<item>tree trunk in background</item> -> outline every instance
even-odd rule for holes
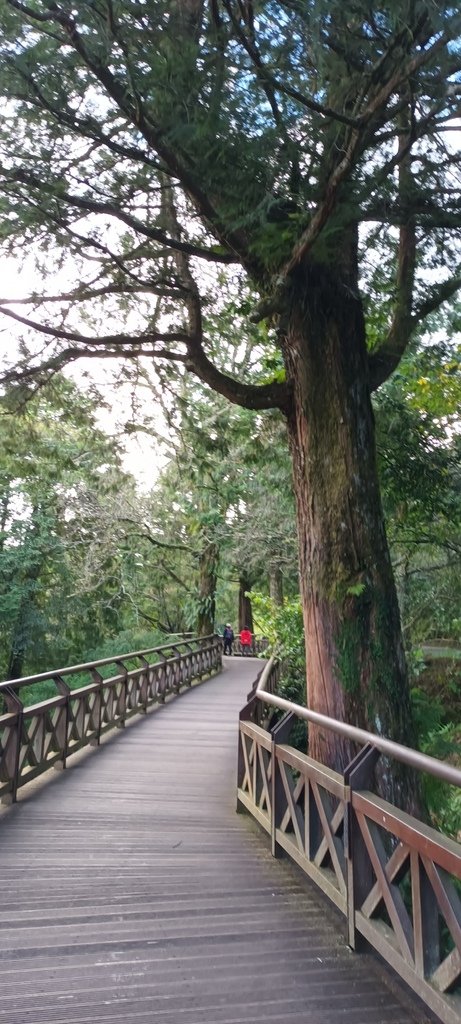
[[[7,679],[11,680],[21,678],[24,671],[24,663],[30,642],[34,619],[36,612],[37,584],[46,560],[46,552],[43,545],[43,523],[40,506],[34,506],[31,515],[31,529],[27,539],[28,549],[27,565],[21,580],[21,595],[15,624],[12,635],[7,671]]]
[[[280,607],[283,606],[283,576],[282,571],[279,565],[271,563],[269,570],[269,593],[271,598],[275,605]]]
[[[25,657],[29,643],[30,623],[30,617],[32,609],[32,603],[29,595],[27,592],[21,600],[12,638],[6,678],[10,680],[18,679],[22,677]]]
[[[300,296],[294,295],[283,348],[289,377],[294,383],[293,411],[288,421],[297,512],[301,588],[306,646],[308,707],[413,746],[415,741],[398,605],[385,532],[375,457],[374,424],[368,382],[364,322],[361,304],[347,288],[334,287],[323,270],[318,270],[316,282],[305,283]],[[309,755],[340,772],[354,753],[349,743],[325,729],[309,727]],[[409,809],[418,802],[411,778],[397,768],[394,777],[381,777],[381,791]]]
[[[215,632],[215,604],[218,562],[219,562],[219,550],[216,542],[210,542],[204,547],[199,559],[199,581],[197,631],[198,636],[207,636]]]
[[[241,575],[239,579],[239,591],[238,626],[239,632],[246,627],[253,633],[254,629],[253,624],[253,616],[251,602],[250,598],[246,596],[246,592],[251,590],[251,583],[247,576]]]
[[[5,540],[5,533],[9,515],[10,495],[9,487],[7,486],[4,491],[1,499],[0,500],[0,551],[3,551]]]

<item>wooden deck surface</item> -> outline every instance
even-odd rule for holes
[[[371,957],[353,955],[344,944],[344,924],[287,862],[271,859],[268,840],[251,820],[235,813],[237,717],[260,663],[252,659],[226,659],[225,672],[111,736],[99,750],[75,756],[64,773],[52,773],[0,814],[0,864],[2,891],[0,914],[0,1024],[251,1024],[420,1024],[428,1018],[397,985],[388,984]]]

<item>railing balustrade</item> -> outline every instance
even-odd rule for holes
[[[102,736],[110,729],[123,727],[128,718],[146,712],[148,708],[189,687],[194,680],[207,676],[220,669],[222,664],[222,644],[218,636],[171,642],[157,647],[49,672],[0,684],[0,694],[7,712],[0,715],[0,799],[7,804],[16,801],[18,789],[52,767],[65,767],[67,758],[86,745],[98,745]],[[21,692],[44,682],[54,684],[56,695],[27,707],[21,699]],[[91,682],[73,688],[69,683],[84,680],[87,676]],[[115,669],[109,678],[103,678],[103,671]]]
[[[238,772],[238,808],[248,810],[271,837],[272,854],[287,853],[333,902],[346,918],[348,942],[356,950],[365,938],[446,1024],[461,1024],[461,845],[372,793],[375,766],[381,754],[431,774],[452,785],[461,787],[461,772],[453,766],[296,705],[275,695],[279,667],[273,658],[267,664],[240,717]],[[288,745],[290,733],[296,719],[317,723],[360,744],[362,749],[343,774],[336,773]],[[274,707],[286,714],[271,730],[262,725]]]
[[[258,636],[253,636],[252,642],[250,648],[251,656],[257,656],[264,653],[267,649],[269,642],[266,637]],[[243,646],[240,642],[238,635],[234,640],[232,646],[232,654],[235,656],[244,656],[244,650]]]

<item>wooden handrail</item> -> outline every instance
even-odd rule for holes
[[[75,665],[48,671],[15,680],[8,680],[0,683],[0,696],[5,689],[11,688],[16,689],[36,683],[54,679],[58,676],[67,676],[73,674],[79,674],[85,671],[90,671],[110,664],[114,664],[118,661],[128,661],[155,653],[161,654],[166,650],[177,649],[181,647],[190,648],[191,642],[199,646],[212,640],[219,640],[218,634],[211,634],[205,637],[199,637],[192,636],[187,640],[180,640],[174,639],[163,645],[126,653]]]
[[[311,710],[268,691],[267,687],[277,659],[271,657],[261,674],[255,693],[257,699],[286,712],[290,712],[301,720],[322,726],[362,746],[370,745],[380,752],[421,772],[425,772],[451,785],[461,787],[461,771],[452,765],[376,734],[348,724]]]
[[[461,1024],[461,844],[373,793],[376,763],[382,753],[451,785],[461,787],[461,772],[455,767],[377,735],[320,714],[278,696],[275,692],[281,666],[273,656],[266,664],[240,714],[237,805],[252,814],[270,836],[273,856],[284,852],[315,882],[346,918],[348,945],[359,951],[365,939],[415,991],[445,1024]],[[333,771],[288,744],[295,719],[322,726],[357,743],[362,748],[343,773]],[[264,728],[265,706],[286,712],[283,718],[270,729]]]
[[[5,804],[16,801],[19,788],[52,767],[65,767],[69,756],[87,745],[99,745],[102,735],[115,727],[121,728],[130,717],[146,712],[151,705],[163,703],[167,697],[178,694],[195,680],[216,672],[222,666],[222,645],[219,636],[213,636],[174,641],[154,648],[120,655],[2,683],[0,693],[6,706],[6,714],[0,715],[0,798]],[[55,696],[27,706],[20,700],[23,687],[32,687],[44,681],[53,682],[57,691]],[[73,690],[69,685],[69,677],[83,674],[88,673],[92,681]],[[98,670],[105,665],[114,665],[115,673],[109,678],[103,678]],[[138,660],[141,664],[129,669],[126,664]]]

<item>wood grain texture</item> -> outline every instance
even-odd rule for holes
[[[106,738],[100,749],[75,755],[65,772],[53,773],[22,791],[19,803],[0,814],[0,865],[2,884],[0,947],[0,1024],[272,1024],[420,1024],[428,1018],[402,990],[386,981],[369,956],[355,956],[345,945],[344,925],[286,861],[271,858],[269,841],[246,815],[235,814],[238,715],[260,663],[253,659],[226,659],[224,672]]]

